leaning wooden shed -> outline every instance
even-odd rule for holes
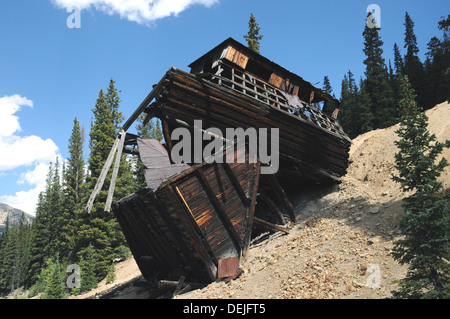
[[[113,204],[113,208],[136,261],[145,279],[151,282],[162,280],[177,280],[182,277],[191,282],[208,283],[217,279],[234,278],[239,274],[239,261],[249,247],[254,217],[259,174],[259,163],[249,163],[247,154],[245,163],[227,163],[226,157],[223,163],[204,163],[188,167],[171,164],[164,148],[157,140],[138,140],[139,149],[144,165],[149,172],[146,176],[147,184],[156,188],[147,188],[126,197]],[[244,149],[237,149],[227,156],[246,151]]]

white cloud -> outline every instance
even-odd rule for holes
[[[177,16],[180,13],[193,5],[201,5],[209,7],[216,3],[220,0],[52,0],[58,7],[70,10],[77,8],[81,10],[88,9],[92,7],[111,15],[115,14],[119,14],[121,18],[125,18],[138,23],[147,25],[153,21],[173,15]]]
[[[16,131],[20,131],[20,127],[18,117],[14,115],[20,108],[20,106],[26,106],[33,107],[33,102],[24,97],[17,95],[7,96],[0,98],[0,137],[5,136],[9,136],[16,132]]]
[[[18,179],[18,184],[39,185],[44,185],[46,180],[49,168],[49,164],[45,162],[41,162],[36,165],[33,169],[21,174],[19,181]]]
[[[34,135],[23,137],[13,135],[8,137],[0,137],[0,155],[0,171],[11,170],[23,166],[35,165],[43,162],[48,163],[55,160],[58,148],[54,142],[50,139],[43,140],[42,138]]]
[[[0,196],[0,201],[9,205],[15,208],[21,209],[28,214],[34,216],[37,202],[38,198],[40,192],[44,191],[45,187],[45,183],[43,184],[38,184],[33,188],[29,190],[25,191],[19,191],[12,195],[6,195]]]
[[[49,163],[54,162],[58,154],[58,148],[54,142],[50,139],[43,139],[35,135],[25,136],[19,136],[17,133],[21,131],[19,117],[15,114],[24,106],[33,107],[33,102],[25,97],[18,95],[0,97],[0,177],[7,175],[5,172],[10,172],[15,173],[14,170],[25,167],[30,168],[26,172],[21,174],[17,184],[22,185],[28,185],[32,189],[18,191],[13,195],[0,195],[0,201],[17,208],[21,209],[30,214],[34,214],[35,207],[39,193],[45,188],[45,180]]]

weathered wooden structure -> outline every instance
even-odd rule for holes
[[[169,162],[167,153],[158,141],[138,140],[140,145],[139,149],[146,168],[153,164],[151,159],[159,158],[159,171],[152,177],[146,174],[147,182],[156,188],[148,188],[124,198],[112,205],[138,265],[145,278],[149,281],[162,280],[177,280],[182,276],[188,281],[207,283],[220,278],[236,277],[239,273],[239,260],[246,252],[250,242],[259,177],[259,163],[248,163],[248,155],[245,163],[204,163],[183,169],[181,165],[175,166]],[[159,154],[166,154],[166,162]],[[156,179],[161,179],[160,185],[156,185]],[[245,149],[239,149],[234,152],[245,152]],[[180,173],[173,175],[176,170]]]
[[[286,194],[286,187],[324,183],[337,183],[347,170],[348,154],[351,142],[337,122],[338,100],[296,75],[229,38],[191,64],[189,73],[171,67],[123,126],[86,208],[88,212],[116,155],[116,161],[105,210],[110,210],[120,155],[124,152],[138,153],[146,166],[146,177],[148,188],[124,198],[112,205],[135,258],[145,278],[149,280],[176,280],[181,277],[194,282],[209,282],[219,278],[232,277],[238,274],[239,259],[244,255],[249,245],[253,226],[285,231],[287,220],[295,221],[294,209]],[[225,132],[227,128],[258,129],[266,128],[270,139],[271,129],[277,128],[280,136],[276,142],[279,156],[279,170],[274,174],[260,176],[260,166],[267,164],[260,158],[257,163],[250,162],[246,151],[242,147],[234,152],[246,152],[245,163],[225,163],[174,164],[170,157],[172,149],[179,141],[172,139],[172,132],[181,126],[193,133],[213,127]],[[157,116],[162,122],[165,148],[153,141],[147,141],[126,132],[142,113],[147,113],[146,122]],[[325,114],[311,104],[324,102],[336,105],[333,114]],[[272,215],[270,220],[255,216],[256,206],[264,206]],[[195,125],[195,120],[202,120],[203,128]]]
[[[325,101],[339,106],[339,101],[309,83],[230,38],[191,64],[191,74],[173,68],[169,70],[158,85],[154,103],[148,103],[142,111],[162,119],[165,139],[170,150],[173,145],[170,137],[173,129],[180,126],[180,120],[192,128],[195,119],[202,119],[205,127],[216,127],[223,131],[228,127],[253,128],[279,128],[279,150],[281,163],[277,177],[297,183],[302,182],[306,184],[313,182],[339,181],[340,176],[345,174],[348,163],[348,152],[351,142],[334,117],[325,114],[309,104]]]

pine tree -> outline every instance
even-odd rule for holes
[[[243,36],[248,43],[248,47],[254,51],[259,54],[260,52],[260,41],[263,37],[263,35],[259,35],[260,27],[256,20],[256,19],[252,12],[248,23],[249,29],[248,34]]]
[[[161,123],[159,119],[156,119],[155,129],[154,127],[152,138],[158,140],[158,141],[162,141],[163,139],[163,135],[161,125]]]
[[[404,24],[405,28],[405,36],[404,47],[407,48],[407,53],[405,58],[410,59],[414,56],[418,56],[417,55],[419,51],[417,44],[417,39],[414,32],[413,27],[414,29],[414,23],[408,13],[409,12],[405,12],[405,20]]]
[[[144,113],[138,117],[136,127],[137,135],[142,138],[145,139],[151,139],[153,135],[154,126],[154,122],[152,120],[148,121],[145,125],[144,122],[145,120],[147,115]]]
[[[58,256],[56,257],[54,262],[51,257],[47,262],[47,267],[43,271],[43,277],[44,289],[41,299],[63,299],[67,298],[68,294],[66,290],[65,272],[63,267],[60,263]]]
[[[60,167],[59,158],[56,158],[55,164],[50,163],[47,176],[45,190],[39,194],[35,219],[32,226],[30,235],[31,241],[28,258],[29,260],[29,268],[25,283],[30,286],[36,283],[40,271],[45,265],[46,260],[50,258],[54,258],[67,250],[65,238],[64,227],[66,220],[64,219]]]
[[[128,251],[125,244],[125,239],[113,212],[105,212],[104,207],[108,190],[105,186],[97,197],[90,215],[82,215],[78,222],[75,249],[78,259],[86,255],[86,250],[89,245],[93,246],[96,256],[95,274],[100,278],[106,274],[109,265],[115,257],[123,257]],[[83,200],[83,208],[87,202],[88,197],[96,184],[101,171],[108,156],[112,145],[120,129],[119,124],[124,118],[119,109],[120,99],[113,79],[111,79],[106,94],[101,89],[93,110],[94,116],[89,135],[90,154],[88,160],[88,167],[89,173],[86,178],[85,191],[86,195]],[[130,163],[123,154],[121,161],[115,189],[115,199],[121,198],[135,191],[135,184],[132,175]],[[110,171],[103,185],[110,185],[111,173]]]
[[[414,23],[408,13],[407,11],[405,14],[405,20],[404,24],[405,28],[404,48],[406,48],[407,52],[404,58],[404,75],[408,76],[411,86],[415,91],[417,95],[417,102],[419,106],[424,107],[427,103],[427,93],[428,89],[427,84],[425,81],[425,73],[423,65],[420,60],[418,56],[419,50],[417,43],[417,39],[414,32]]]
[[[20,285],[20,266],[21,258],[20,243],[20,239],[18,225],[15,223],[13,223],[12,228],[10,235],[11,236],[9,240],[11,245],[10,266],[8,277],[9,277],[9,286],[11,292],[18,288]]]
[[[35,213],[35,218],[32,226],[31,237],[30,260],[30,266],[27,277],[26,283],[28,286],[32,286],[37,282],[40,271],[45,266],[45,260],[50,257],[49,252],[50,241],[49,226],[50,217],[48,201],[47,199],[51,188],[51,184],[53,177],[53,164],[50,163],[48,172],[47,174],[45,190],[38,195],[38,200]]]
[[[125,238],[121,230],[118,222],[112,211],[105,215],[108,220],[108,235],[110,240],[111,250],[111,254],[107,257],[108,261],[105,266],[105,275],[107,272],[110,264],[114,258],[123,258],[128,254],[129,250],[127,246]],[[117,200],[133,193],[136,189],[135,181],[133,177],[132,162],[128,159],[126,154],[122,154],[118,176],[116,182],[114,199]],[[113,117],[113,122],[115,126],[115,133],[114,138],[119,134],[120,128],[120,124],[124,118],[122,114],[119,110],[120,99],[118,94],[119,92],[115,87],[115,82],[111,78],[106,95],[106,102],[110,110]]]
[[[394,292],[394,297],[401,298],[450,298],[450,267],[448,260],[450,253],[450,220],[449,207],[450,195],[441,193],[441,184],[438,180],[439,175],[448,164],[444,158],[436,164],[437,158],[442,151],[444,147],[450,147],[450,140],[444,143],[436,142],[436,137],[427,131],[427,116],[416,103],[413,90],[407,78],[401,80],[400,103],[402,110],[402,115],[400,127],[396,132],[401,139],[395,143],[400,150],[395,156],[396,162],[395,166],[400,174],[393,176],[393,180],[401,184],[403,191],[412,194],[404,200],[403,206],[407,215],[401,222],[400,226],[406,238],[395,242],[393,253],[394,258],[402,264],[408,264],[409,268],[406,278],[398,281],[400,289]]]
[[[322,90],[329,94],[331,94],[333,90],[332,89],[330,81],[328,77],[329,76],[324,76],[323,85]],[[334,105],[328,101],[325,101],[323,107],[322,106],[322,111],[329,115],[331,115],[335,108],[335,105]]]
[[[404,64],[403,59],[401,55],[400,50],[397,44],[398,43],[394,43],[394,63],[395,71],[398,77],[404,73]]]
[[[450,14],[446,16],[448,17],[447,18],[443,17],[441,19],[438,23],[439,29],[440,29],[444,31],[449,31],[450,29]]]
[[[343,128],[350,138],[354,138],[360,134],[364,133],[372,129],[372,115],[370,111],[368,97],[364,90],[359,90],[351,71],[349,71],[344,77],[341,88],[341,109],[339,119],[339,121]],[[361,81],[361,86],[363,86],[364,81]]]
[[[83,154],[84,140],[84,131],[75,117],[71,136],[70,136],[68,145],[69,155],[63,176],[63,185],[64,189],[63,204],[63,218],[64,220],[61,231],[63,235],[62,242],[63,243],[62,248],[59,253],[63,260],[74,261],[77,257],[72,255],[75,247],[75,240],[77,223],[77,219],[82,213],[81,199],[83,195],[82,192],[82,185],[85,179],[85,174],[84,170],[85,166]]]
[[[433,89],[432,94],[428,94],[426,103],[423,108],[430,108],[446,100],[447,92],[444,92],[449,89],[449,85],[446,82],[445,76],[443,76],[443,71],[445,68],[445,61],[442,48],[442,43],[437,37],[433,37],[428,43],[428,47],[427,58],[425,62],[425,69],[427,81],[429,83],[429,87]]]
[[[46,237],[42,235],[45,227],[43,222],[45,217],[43,217],[44,211],[43,207],[44,203],[44,191],[38,194],[38,199],[35,212],[35,218],[31,230],[30,260],[30,265],[26,277],[26,286],[32,286],[36,282],[37,278],[37,273],[41,266],[43,257],[42,253],[43,251],[43,247],[46,241]]]
[[[81,190],[81,186],[84,181],[84,167],[85,167],[83,150],[84,146],[84,130],[81,128],[77,118],[75,118],[71,136],[69,140],[69,146],[68,144],[69,154],[66,170],[64,177],[66,190],[66,196],[70,205],[76,208],[80,205]]]
[[[425,70],[428,87],[428,92],[426,102],[424,108],[430,108],[445,101],[450,101],[450,37],[448,33],[450,21],[450,15],[446,21],[443,17],[439,23],[439,27],[443,32],[443,36],[440,40],[438,37],[432,37],[428,44],[428,50],[426,54],[427,58],[425,62]]]
[[[88,167],[89,173],[86,180],[86,196],[83,201],[83,207],[87,202],[89,192],[93,190],[109,152],[109,147],[113,144],[116,130],[112,114],[106,103],[103,89],[100,89],[98,97],[95,106],[92,110],[94,115],[94,121],[91,123],[90,140],[89,144],[90,148],[90,154],[88,160]],[[109,253],[109,240],[107,232],[107,223],[110,217],[106,220],[103,215],[104,202],[106,201],[106,191],[103,189],[98,195],[90,215],[83,214],[78,221],[75,248],[78,261],[84,256],[89,245],[94,245],[95,249]],[[99,274],[105,271],[101,265],[96,264],[93,268]],[[110,180],[109,174],[104,184],[108,185]],[[106,258],[105,256],[102,261],[105,262]]]
[[[382,57],[383,51],[382,47],[383,43],[379,35],[379,28],[371,28],[366,24],[363,34],[364,38],[364,47],[363,51],[366,56],[364,63],[366,67],[364,85],[370,107],[370,111],[372,114],[372,128],[383,128],[395,124],[397,120],[396,115],[397,111],[395,107],[395,103],[392,89],[389,84],[389,80],[388,73],[384,58]]]
[[[349,70],[347,74],[344,75],[344,78],[341,83],[341,106],[339,114],[339,122],[345,132],[353,139],[352,115],[353,113],[354,100],[353,97],[353,86],[354,80],[353,73]]]
[[[24,285],[26,270],[28,269],[29,257],[30,233],[30,226],[25,223],[24,214],[22,214],[18,224],[14,223],[10,225],[9,218],[9,214],[7,218],[6,225],[7,225],[0,244],[0,297],[10,293],[14,290]]]
[[[46,223],[48,237],[48,256],[53,257],[59,254],[62,249],[64,249],[64,242],[63,238],[64,234],[62,231],[63,225],[65,223],[62,209],[62,194],[61,179],[59,158],[57,157],[54,165],[52,178],[50,188],[46,196],[47,201],[48,219]]]
[[[26,283],[27,273],[30,266],[31,248],[31,234],[32,224],[25,223],[25,217],[23,213],[19,222],[19,239],[20,237],[19,245],[20,253],[19,276],[19,284],[20,286],[24,285],[26,288]]]
[[[81,283],[80,281],[81,287],[80,286],[81,292],[88,291],[92,289],[97,287],[97,279],[94,271],[96,262],[95,263],[94,249],[91,243],[87,248],[85,252],[85,256],[81,258],[80,262],[81,274]]]
[[[8,215],[5,223],[6,227],[2,237],[0,248],[0,296],[7,295],[10,291],[10,274],[12,266],[12,249],[13,241],[10,226],[10,219]]]
[[[442,55],[443,62],[442,63],[442,76],[444,84],[443,83],[444,88],[442,92],[441,99],[446,99],[450,104],[450,33],[449,35],[450,29],[450,15],[448,15],[446,19],[444,18],[441,19],[438,24],[439,25],[439,29],[443,31],[443,38],[441,47],[443,52]]]
[[[138,117],[136,127],[137,135],[140,137],[144,139],[155,139],[159,141],[163,141],[163,137],[160,120],[158,119],[153,120],[153,119],[144,124],[144,120],[145,120],[147,115],[145,113]]]

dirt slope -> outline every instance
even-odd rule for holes
[[[401,200],[404,196],[397,183],[393,182],[390,177],[395,172],[394,163],[394,155],[398,150],[394,143],[397,137],[395,133],[399,125],[388,128],[372,131],[358,137],[353,142],[350,153],[351,163],[341,185],[316,193],[304,194],[296,199],[296,210],[299,220],[288,235],[278,235],[258,245],[251,247],[248,259],[241,265],[245,272],[236,280],[229,283],[214,283],[203,289],[179,296],[178,298],[383,298],[391,295],[391,290],[395,288],[391,281],[405,277],[406,268],[394,261],[390,254],[394,240],[399,238],[398,223],[402,217]],[[430,133],[435,133],[439,141],[450,140],[450,104],[443,103],[428,111]],[[440,179],[450,186],[450,168],[448,166]],[[443,155],[450,160],[450,150],[446,149]]]
[[[127,289],[128,286],[132,286],[132,282],[141,277],[141,273],[133,257],[125,261],[115,264],[115,279],[112,283],[107,283],[106,278],[101,281],[98,285],[98,287],[90,291],[77,296],[71,296],[70,299],[89,299],[98,298],[107,294],[116,289],[124,289],[123,295],[129,294],[131,299],[133,296]]]
[[[220,282],[213,283],[204,288],[180,295],[175,298],[380,298],[389,297],[394,286],[391,281],[405,277],[406,268],[394,261],[390,254],[394,240],[399,238],[398,224],[403,215],[400,202],[404,196],[399,187],[390,177],[394,172],[394,154],[398,151],[394,143],[398,125],[388,128],[369,132],[354,139],[350,154],[351,161],[347,175],[343,177],[340,185],[314,192],[300,194],[293,200],[299,221],[287,235],[278,233],[259,243],[251,246],[248,258],[240,264],[244,272],[239,278],[228,283]],[[439,141],[450,139],[450,104],[443,103],[428,111],[430,133],[435,133]],[[139,276],[139,270],[134,262],[127,261],[124,272],[131,276],[126,281]],[[440,179],[450,186],[450,168],[448,166]],[[139,297],[133,289],[129,287],[119,297]],[[97,291],[86,296],[101,295],[106,286],[101,284]],[[443,155],[450,160],[450,150],[446,149]],[[116,282],[123,279],[118,273]]]

